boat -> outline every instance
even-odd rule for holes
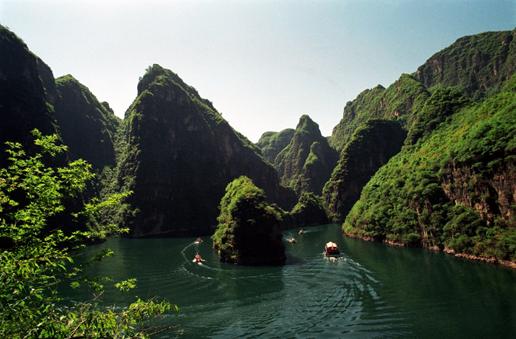
[[[305,230],[304,229],[300,229],[298,232],[299,235],[301,235],[305,233]]]
[[[194,242],[195,245],[198,245],[204,241],[199,237],[200,238],[197,238]]]
[[[324,249],[324,254],[327,256],[336,256],[340,254],[340,252],[336,243],[332,242],[327,242]]]
[[[198,264],[200,264],[205,261],[200,255],[201,254],[196,254],[193,260],[191,261]]]
[[[287,238],[287,242],[291,243],[292,244],[296,243],[296,239],[292,237],[291,238]]]

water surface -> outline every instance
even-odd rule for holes
[[[117,254],[92,267],[96,273],[111,276],[116,280],[137,277],[138,287],[130,293],[121,293],[108,288],[104,299],[107,304],[125,305],[134,300],[135,296],[165,298],[180,306],[180,314],[166,317],[165,321],[178,326],[172,332],[158,334],[158,338],[176,337],[195,338],[275,337],[280,338],[344,338],[408,337],[429,338],[505,338],[516,338],[516,271],[481,263],[471,262],[418,249],[399,249],[342,237],[338,225],[326,225],[307,229],[307,233],[299,237],[295,230],[284,235],[294,235],[298,240],[296,244],[287,244],[288,264],[283,267],[243,267],[219,263],[207,236],[197,250],[207,261],[201,267],[191,261],[197,249],[192,238],[140,239],[115,239],[87,248],[84,255],[89,256],[107,247],[113,249]],[[343,256],[335,262],[329,261],[322,256],[323,245],[329,240],[336,242],[343,251]],[[68,293],[70,298],[80,298],[78,291]]]

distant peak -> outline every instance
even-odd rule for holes
[[[310,134],[316,134],[321,135],[318,124],[313,121],[307,114],[303,114],[300,118],[298,124],[296,128],[296,131],[309,133]]]

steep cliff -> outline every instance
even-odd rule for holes
[[[341,151],[351,139],[355,131],[362,125],[371,119],[398,120],[404,123],[412,124],[413,113],[417,111],[430,95],[425,86],[411,75],[403,74],[400,78],[386,89],[380,85],[372,89],[366,90],[359,94],[356,99],[347,103],[344,109],[343,117],[333,130],[330,142],[332,146]]]
[[[227,184],[236,177],[246,175],[265,191],[269,199],[287,208],[295,198],[292,192],[280,186],[277,175],[273,167],[266,163],[256,151],[256,147],[240,134],[234,131],[208,100],[201,98],[195,89],[187,85],[174,73],[157,65],[152,65],[138,84],[138,96],[126,113],[124,124],[124,144],[117,176],[119,185],[134,192],[129,201],[130,206],[123,221],[130,227],[133,236],[210,234],[214,230],[218,213],[218,204]]]
[[[276,157],[274,165],[278,172],[284,185],[291,187],[298,193],[305,192],[313,192],[320,195],[323,186],[329,177],[337,159],[337,153],[329,145],[326,139],[321,134],[318,125],[310,119],[309,115],[302,115],[290,142]]]
[[[217,229],[212,237],[214,246],[220,257],[220,261],[245,265],[279,265],[284,264],[286,257],[282,238],[281,227],[282,219],[280,210],[274,206],[267,203],[264,191],[256,186],[248,177],[242,176],[228,184],[220,203],[220,212]]]
[[[490,91],[497,90],[502,82],[510,78],[516,68],[516,29],[511,31],[497,32],[488,32],[460,38],[450,46],[430,57],[423,65],[419,67],[414,76],[428,88],[436,85],[451,86],[457,86],[464,89],[470,96],[477,97]]]
[[[55,93],[52,73],[49,67],[33,54],[29,50],[25,43],[9,30],[0,25],[0,114],[1,118],[0,131],[0,164],[5,163],[4,145],[5,141],[19,141],[27,147],[32,144],[30,131],[35,128],[46,134],[56,133],[58,131],[53,115],[53,108],[50,97],[46,95],[48,90],[50,94]],[[47,83],[48,89],[46,90],[44,81],[50,78],[53,80]]]
[[[295,133],[294,129],[288,128],[290,129],[285,129],[279,132],[273,132],[271,131],[263,133],[256,145],[261,151],[264,158],[272,164],[273,164],[276,157],[290,142]]]
[[[324,187],[323,194],[323,198],[326,206],[331,215],[332,219],[336,222],[342,222],[345,217],[353,205],[359,198],[363,187],[380,167],[386,163],[392,156],[399,152],[407,134],[398,121],[378,120],[370,120],[360,128],[356,130],[350,142],[346,145],[341,154],[338,162],[330,178]]]
[[[114,140],[115,134],[120,122],[107,103],[101,104],[91,92],[83,85],[70,75],[66,75],[56,79],[57,97],[55,101],[55,116],[59,125],[62,138],[64,143],[68,145],[71,158],[75,159],[82,158],[93,164],[98,169],[102,169],[106,166],[113,166],[115,162]]]
[[[422,246],[434,249],[441,249],[463,256],[491,261],[516,262],[516,226],[515,215],[516,189],[514,180],[516,173],[516,76],[512,77],[500,93],[492,94],[485,100],[467,105],[414,145],[406,147],[377,172],[365,187],[359,200],[348,215],[343,226],[345,232],[350,235],[409,246]]]

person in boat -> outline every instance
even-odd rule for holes
[[[299,235],[301,235],[305,233],[305,231],[302,227],[298,232]]]
[[[339,255],[340,253],[340,252],[336,243],[332,242],[327,242],[329,243],[326,243],[324,251],[325,255],[328,256]]]
[[[292,244],[296,243],[296,239],[292,237],[290,238],[288,238],[287,241]]]
[[[200,255],[198,252],[194,257],[194,259],[192,261],[195,263],[201,263],[205,261]]]

